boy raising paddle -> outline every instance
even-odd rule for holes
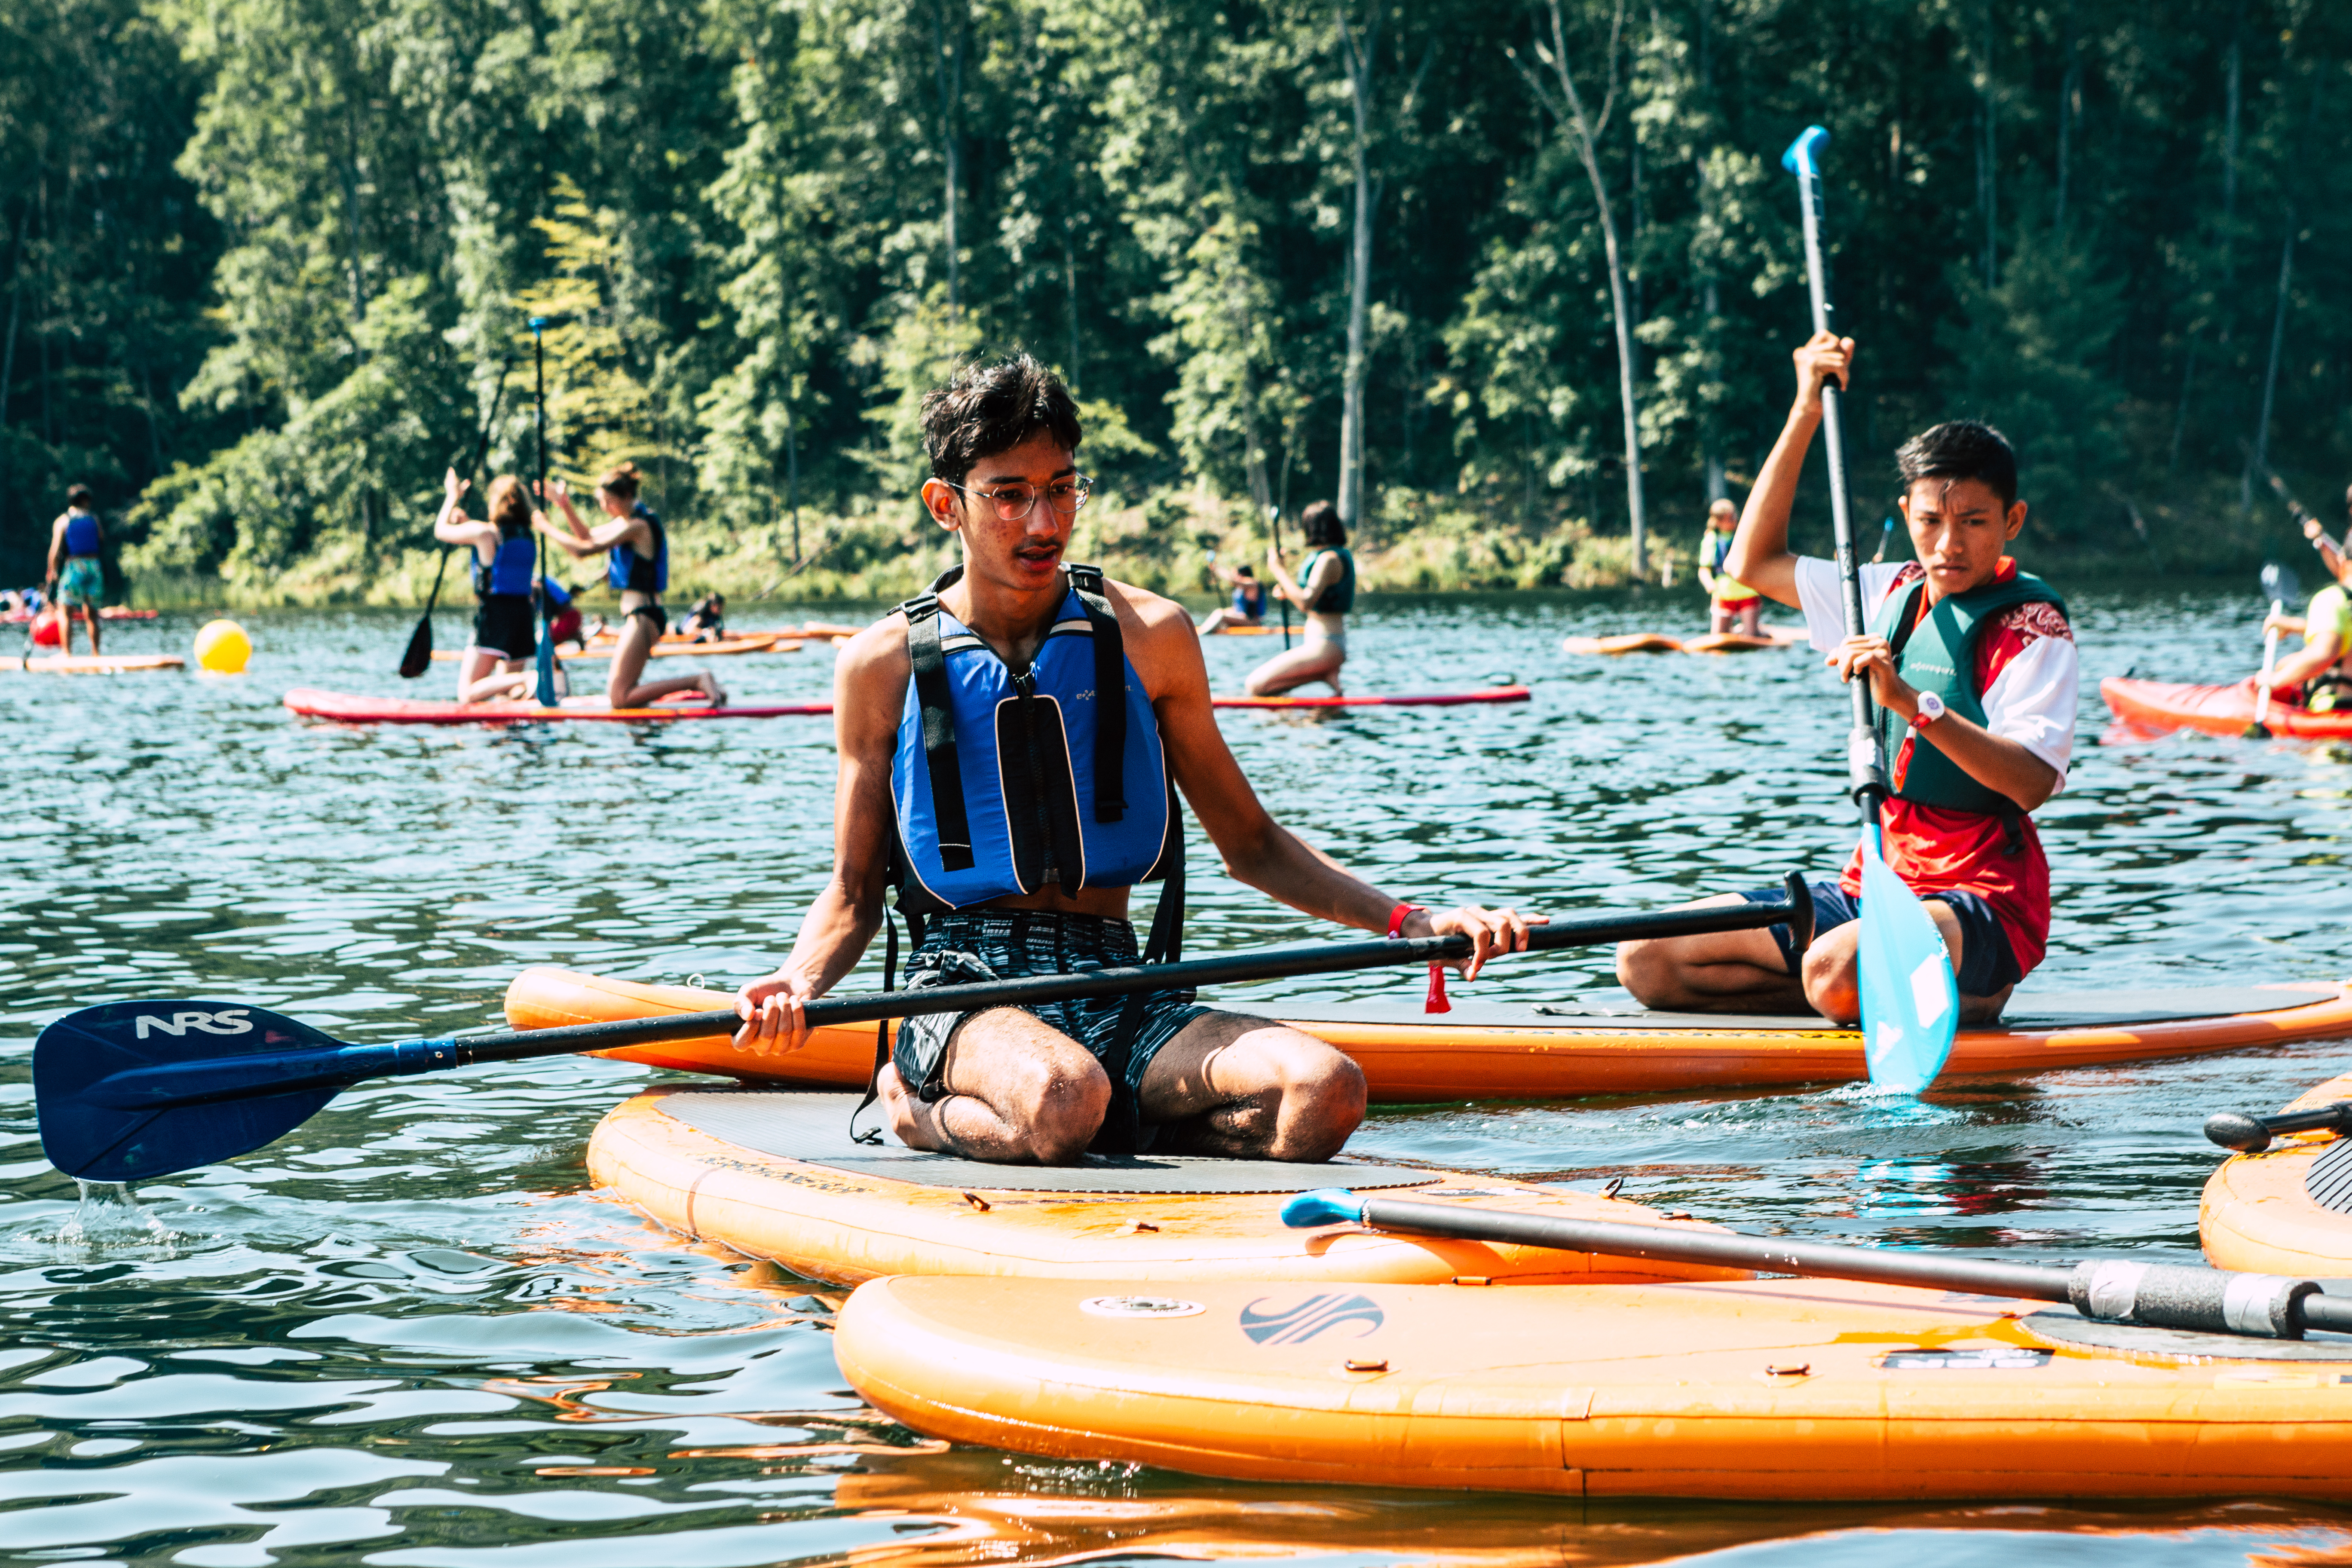
[[[1845,637],[1836,565],[1788,551],[1788,521],[1804,458],[1822,418],[1822,387],[1846,384],[1854,342],[1822,331],[1794,352],[1799,395],[1748,501],[1724,569],[1769,599],[1803,610],[1811,644],[1845,679],[1869,679],[1894,792],[1880,815],[1886,863],[1922,900],[1949,950],[1964,1023],[1990,1023],[2045,952],[2051,909],[2048,865],[2029,814],[2063,789],[2073,742],[2078,672],[2075,647],[2061,598],[2004,552],[2025,523],[2013,452],[2000,433],[1977,421],[1945,422],[1916,436],[1897,452],[1904,516],[1916,561],[1859,568],[1867,633]],[[1816,939],[1800,954],[1787,927],[1623,943],[1617,961],[1620,980],[1646,1007],[1749,1013],[1811,1009],[1844,1023],[1858,1020],[1859,848],[1839,879],[1812,882]],[[1779,888],[1707,901],[1777,900]]]

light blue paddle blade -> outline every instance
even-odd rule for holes
[[[1946,942],[1920,900],[1882,859],[1875,829],[1864,832],[1858,957],[1863,1021],[1870,1080],[1874,1087],[1916,1096],[1930,1085],[1945,1065],[1955,1037],[1958,998]]]

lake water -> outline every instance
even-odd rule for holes
[[[833,751],[826,721],[448,730],[312,726],[278,705],[289,685],[416,695],[393,675],[412,616],[328,612],[247,616],[259,651],[245,677],[0,678],[0,718],[13,759],[0,850],[13,917],[0,955],[0,1561],[503,1568],[1276,1558],[1308,1563],[1852,1563],[2192,1564],[2352,1561],[2352,1511],[2257,1501],[2147,1507],[1613,1505],[1247,1486],[940,1447],[876,1417],[843,1389],[825,1326],[838,1295],[662,1232],[586,1187],[582,1150],[600,1114],[655,1073],[567,1058],[366,1085],[264,1152],[91,1205],[40,1157],[28,1070],[34,1033],[72,1007],[135,997],[226,997],[284,1010],[358,1042],[489,1026],[511,974],[530,963],[725,985],[773,965],[828,865]],[[1276,815],[1339,858],[1420,903],[1477,898],[1561,911],[1652,906],[1834,864],[1855,837],[1840,789],[1845,704],[1812,655],[1578,659],[1558,640],[1693,619],[1692,600],[1381,598],[1353,626],[1350,689],[1370,691],[1529,682],[1531,705],[1304,717],[1228,712],[1223,727]],[[1971,1085],[1903,1110],[1816,1092],[1661,1095],[1552,1106],[1456,1105],[1377,1113],[1351,1146],[1370,1155],[1597,1187],[1748,1228],[2054,1261],[2102,1255],[2193,1261],[2207,1111],[2279,1104],[2344,1066],[2340,1042]],[[2105,746],[2095,681],[2133,663],[2164,679],[2231,678],[2259,657],[2252,593],[2076,596],[2085,707],[2070,788],[2040,816],[2061,895],[2042,988],[2342,978],[2352,902],[2352,752],[2189,737]],[[1223,878],[1196,847],[1192,952],[1328,933]],[[1556,997],[1611,984],[1603,953],[1507,963],[1472,994]],[[831,659],[817,651],[726,661],[743,697],[823,696]],[[110,651],[186,650],[194,620],[110,627]],[[1217,687],[1233,690],[1269,640],[1223,637],[1207,648]],[[1399,995],[1409,979],[1357,974],[1314,994]]]

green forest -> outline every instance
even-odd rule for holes
[[[7,290],[0,356],[0,574],[33,582],[68,484],[91,483],[113,531],[110,565],[141,603],[421,602],[437,560],[429,534],[442,472],[488,431],[488,472],[531,470],[534,315],[543,315],[548,461],[572,480],[632,458],[677,538],[682,583],[789,598],[903,593],[939,559],[939,537],[916,511],[918,398],[961,359],[1024,348],[1055,366],[1081,397],[1097,491],[1076,547],[1145,584],[1197,588],[1204,549],[1262,551],[1267,513],[1336,497],[1379,586],[1592,586],[1686,570],[1706,498],[1743,492],[1783,416],[1806,311],[1796,196],[1779,153],[1811,121],[1829,127],[1827,222],[1842,326],[1862,344],[1850,414],[1858,524],[1876,532],[1897,443],[1937,418],[1990,417],[2017,444],[2032,514],[2020,553],[2118,574],[2236,571],[2294,538],[2270,470],[2333,522],[2352,457],[2352,8],[2292,0],[1,0],[0,237]],[[1808,506],[1800,540],[1824,543],[1826,508]]]

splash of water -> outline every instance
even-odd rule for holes
[[[60,1227],[55,1239],[61,1247],[78,1250],[115,1250],[126,1248],[168,1248],[178,1239],[156,1214],[141,1204],[128,1184],[77,1180],[80,1198],[74,1212]]]

